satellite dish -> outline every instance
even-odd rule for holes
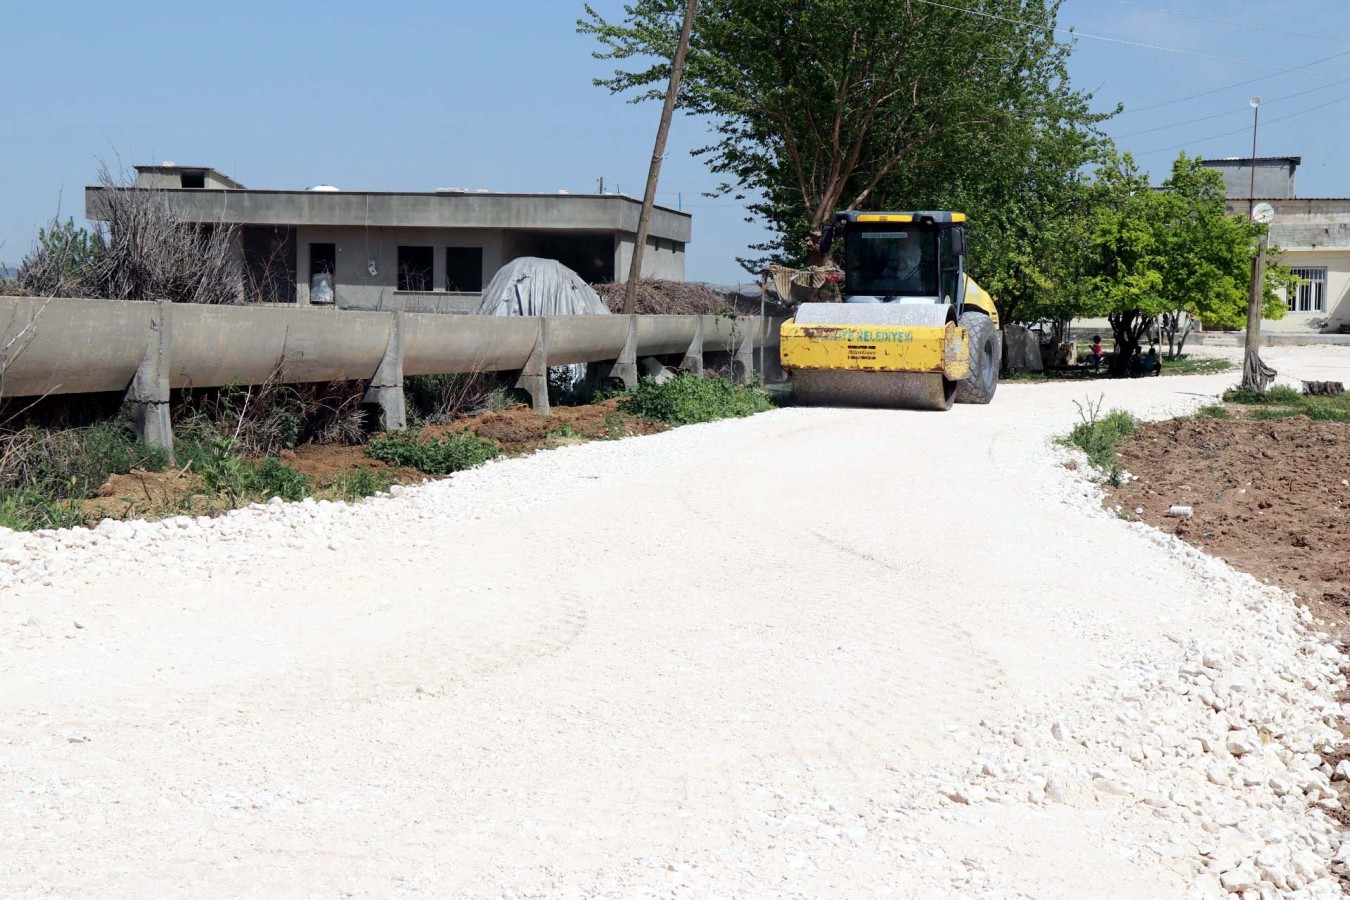
[[[1253,221],[1262,224],[1269,224],[1273,221],[1275,214],[1275,210],[1271,204],[1262,202],[1258,204],[1254,207],[1252,215]]]

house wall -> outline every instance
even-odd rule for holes
[[[1318,313],[1287,312],[1283,319],[1263,321],[1262,328],[1277,332],[1337,331],[1342,324],[1350,324],[1350,248],[1287,251],[1274,258],[1276,262],[1292,267],[1327,267],[1326,311]]]
[[[642,277],[676,281],[685,281],[685,244],[668,239],[649,237],[643,256]],[[635,232],[617,235],[615,250],[615,278],[619,281],[626,281],[632,260],[632,254],[637,241]]]
[[[1259,198],[1291,198],[1295,196],[1295,174],[1298,164],[1289,159],[1256,160],[1254,195],[1252,183],[1252,169],[1248,159],[1235,160],[1206,160],[1204,165],[1220,173],[1224,180],[1227,197],[1247,199],[1250,195]]]
[[[354,309],[401,309],[417,311],[466,312],[475,306],[480,293],[446,292],[445,247],[482,247],[484,287],[504,264],[526,253],[515,232],[499,229],[370,228],[331,226],[302,226],[297,229],[296,267],[297,301],[302,304],[310,303],[310,245],[316,243],[336,244],[335,300],[338,307]],[[398,246],[431,246],[433,250],[433,290],[429,292],[397,291]],[[684,244],[651,237],[643,261],[643,276],[680,281],[684,279]],[[630,263],[634,235],[615,235],[615,280],[625,280]],[[369,275],[368,260],[376,261],[377,275]]]
[[[335,300],[338,307],[356,309],[406,309],[455,311],[467,305],[460,298],[476,301],[478,294],[445,293],[445,247],[481,247],[483,251],[483,284],[487,283],[506,260],[503,253],[504,236],[500,229],[437,229],[311,226],[298,228],[297,276],[298,302],[309,303],[310,244],[331,243],[336,244]],[[433,292],[401,292],[397,290],[398,246],[431,246],[433,250]],[[375,260],[377,272],[373,277],[367,268],[370,260]]]

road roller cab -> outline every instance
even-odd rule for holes
[[[965,271],[966,237],[964,214],[944,211],[902,212],[845,212],[838,213],[822,237],[821,250],[842,249],[843,303],[804,303],[782,328],[780,350],[782,367],[791,374],[796,398],[806,404],[948,409],[954,401],[988,404],[996,390],[1001,348],[998,314],[992,299]]]

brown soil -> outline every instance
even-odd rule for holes
[[[1182,419],[1147,424],[1118,450],[1123,467],[1140,478],[1113,490],[1114,499],[1127,513],[1181,538],[1247,572],[1293,591],[1320,617],[1341,626],[1350,625],[1350,424],[1311,421],[1302,416],[1275,421]],[[1176,518],[1166,515],[1173,504],[1193,507],[1193,518]]]
[[[136,518],[159,513],[172,515],[188,511],[197,512],[191,499],[200,492],[200,478],[188,470],[171,467],[161,472],[150,472],[135,470],[129,474],[111,476],[94,497],[82,503],[85,513],[95,519],[106,518]]]
[[[618,398],[595,404],[575,407],[553,407],[551,416],[540,415],[525,405],[481,414],[424,429],[428,436],[467,431],[496,442],[504,454],[511,456],[595,440],[651,434],[666,430],[666,426],[619,412]],[[94,497],[80,504],[91,518],[160,518],[183,514],[219,514],[230,507],[224,498],[204,495],[200,478],[189,469],[170,468],[162,472],[134,471],[127,475],[113,475]],[[386,471],[398,484],[416,484],[432,477],[414,469],[391,466],[367,455],[364,445],[309,445],[281,453],[280,461],[310,478],[319,489],[360,468]]]
[[[446,426],[428,429],[432,434],[458,431],[469,431],[481,437],[495,441],[505,453],[513,455],[531,453],[538,450],[593,440],[652,434],[666,430],[667,425],[627,415],[618,411],[618,397],[600,403],[571,407],[553,407],[550,415],[544,416],[534,412],[530,407],[518,406],[503,411],[486,413],[458,421]]]
[[[1350,424],[1313,421],[1302,416],[1274,421],[1192,418],[1149,423],[1119,447],[1118,455],[1125,469],[1140,479],[1111,490],[1110,502],[1121,504],[1127,514],[1181,538],[1237,568],[1294,592],[1333,638],[1350,645]],[[1342,807],[1327,812],[1343,826],[1350,826],[1350,793],[1345,782],[1333,782],[1341,792]],[[1350,726],[1341,723],[1348,742],[1324,757],[1333,766],[1350,757]],[[1177,518],[1166,515],[1172,505],[1192,506],[1193,518]],[[1350,691],[1338,698],[1350,703]]]

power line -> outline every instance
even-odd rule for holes
[[[1350,38],[1322,34],[1301,32],[1235,20],[1212,17],[1170,9],[1150,6],[1126,0],[1112,0],[1117,4],[1154,12],[1188,18],[1201,21],[1270,32],[1290,36],[1324,40],[1342,43],[1350,43]]]
[[[1144,151],[1135,155],[1142,156],[1178,149],[1224,137],[1247,133],[1251,130],[1245,127],[1230,131],[1150,150]],[[1350,100],[1350,94],[1348,94],[1307,109],[1269,120],[1264,124],[1268,125],[1291,119],[1314,112],[1332,105]]]
[[[1237,115],[1245,112],[1245,110],[1230,110],[1223,112],[1197,118],[1192,118],[1185,121],[1136,131],[1115,136],[1118,140],[1130,137],[1157,132],[1190,125],[1214,119]],[[1291,94],[1263,101],[1266,104],[1277,103],[1329,88],[1341,86],[1336,83],[1328,83]]]
[[[1275,72],[1236,82],[1216,88],[1189,95],[1142,106],[1128,108],[1122,111],[1119,115],[1127,115],[1200,98],[1276,77],[1281,74],[1306,70],[1313,66],[1339,58],[1350,55],[1350,49],[1280,72]],[[1309,72],[1307,74],[1315,74],[1325,77],[1330,77],[1323,73]]]
[[[1234,57],[1230,57],[1191,50],[1141,42],[1078,31],[1072,28],[1052,26],[1050,30],[1078,37],[1139,48],[1191,56],[1225,62],[1238,63],[1244,65],[1276,69],[1277,73],[1293,71],[1304,67],[1285,68],[1278,65]],[[963,13],[974,16],[1038,28],[1047,27],[1042,23],[1008,17],[964,7],[941,3],[936,0],[914,0],[922,4]],[[1342,80],[1350,80],[1345,76],[1311,72]]]

